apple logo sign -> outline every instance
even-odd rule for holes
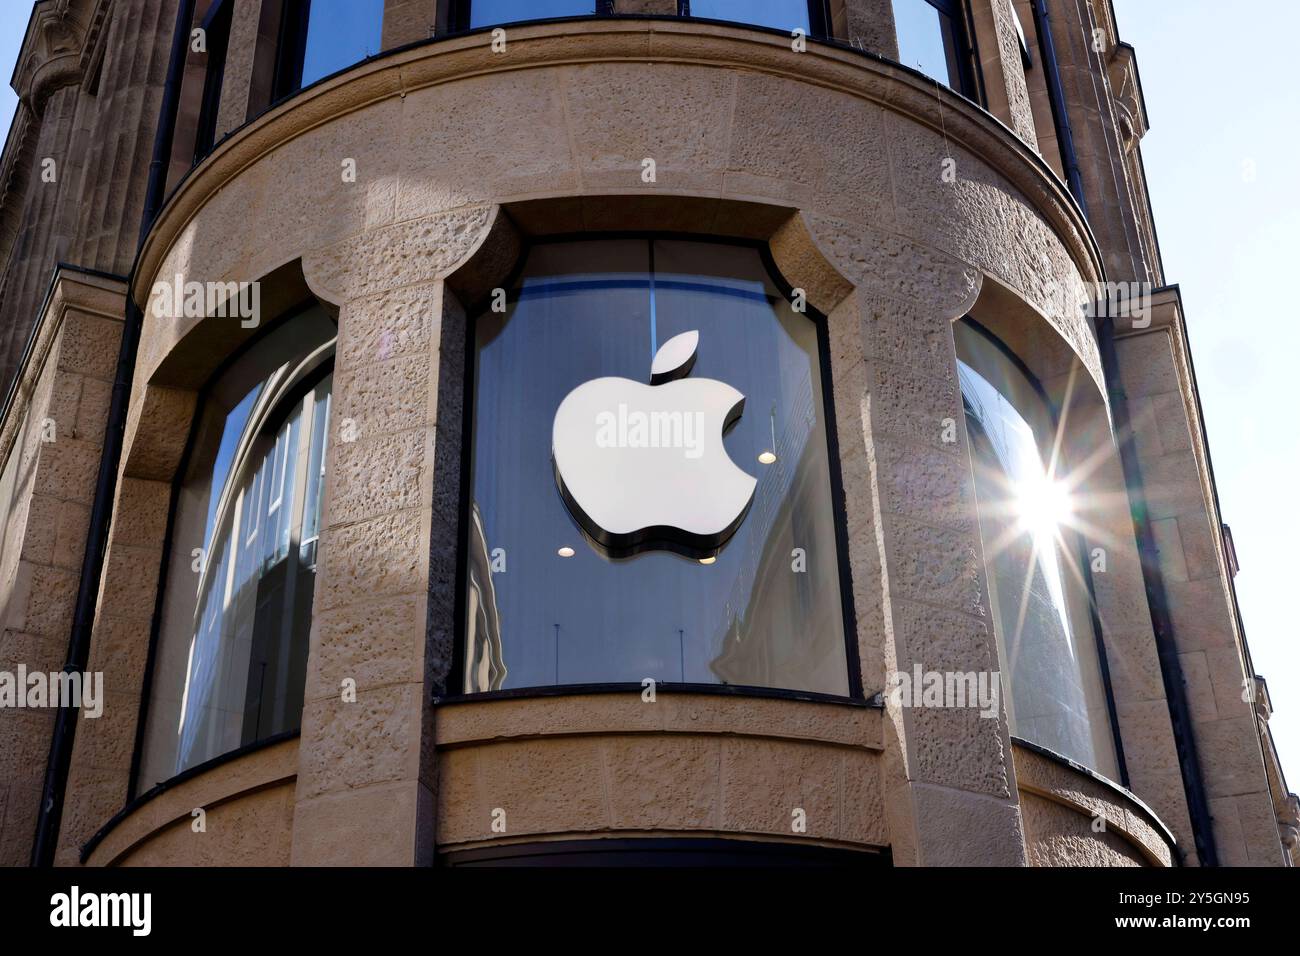
[[[649,385],[626,378],[602,376],[574,388],[559,405],[553,422],[552,451],[556,480],[564,502],[588,538],[610,557],[627,557],[646,550],[669,550],[695,559],[716,555],[737,530],[749,510],[757,482],[730,459],[723,444],[723,433],[742,416],[745,398],[738,390],[719,380],[686,378],[694,365],[700,334],[692,330],[669,339],[654,356]]]

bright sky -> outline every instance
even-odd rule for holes
[[[1300,590],[1293,548],[1300,546],[1300,362],[1300,330],[1293,301],[1281,294],[1297,278],[1300,228],[1300,179],[1293,165],[1300,154],[1300,103],[1290,68],[1300,30],[1300,4],[1292,0],[1254,0],[1247,13],[1219,0],[1115,0],[1121,37],[1136,47],[1152,128],[1142,144],[1168,280],[1181,285],[1225,520],[1231,525],[1242,569],[1236,583],[1255,665],[1268,680],[1275,708],[1271,726],[1293,790],[1300,788],[1300,649],[1293,601]],[[0,5],[0,66],[5,84],[0,91],[0,132],[7,131],[16,99],[7,84],[30,13],[30,5],[12,0]]]
[[[1249,5],[1210,0],[1115,0],[1120,37],[1135,46],[1151,125],[1142,147],[1168,281],[1181,287],[1224,519],[1231,526],[1241,569],[1235,583],[1255,667],[1268,681],[1275,712],[1270,724],[1292,791],[1300,787],[1300,652],[1295,599],[1300,592],[1294,548],[1300,545],[1300,370],[1300,329],[1295,302],[1286,292],[1297,277],[1297,237],[1300,233],[1300,181],[1293,166],[1300,153],[1300,101],[1291,71],[1300,24],[1300,4],[1292,0],[1256,0]]]

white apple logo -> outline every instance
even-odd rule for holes
[[[716,554],[740,526],[752,502],[756,481],[728,458],[722,434],[742,415],[745,397],[729,384],[709,379],[685,379],[694,364],[699,337],[696,330],[670,338],[654,355],[649,386],[623,377],[603,377],[589,381],[572,390],[559,405],[554,419],[552,448],[557,483],[567,506],[586,534],[612,557],[622,557],[650,549],[671,550],[698,559]]]

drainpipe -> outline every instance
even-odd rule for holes
[[[64,672],[83,673],[88,663],[90,640],[104,563],[134,369],[144,314],[130,293],[128,284],[127,304],[103,446]],[[195,0],[180,0],[149,170],[137,254],[162,204],[170,158]],[[78,715],[74,707],[59,707],[48,758],[31,860],[33,866],[51,866],[54,861]]]
[[[1045,79],[1063,166],[1070,191],[1087,217],[1087,207],[1080,170],[1074,144],[1051,28],[1047,0],[1033,0],[1033,9]]]
[[[1217,852],[1213,837],[1212,824],[1197,751],[1192,734],[1191,712],[1158,558],[1158,550],[1151,527],[1125,392],[1119,377],[1112,318],[1106,317],[1099,322],[1097,333],[1099,350],[1133,518],[1141,565],[1179,765],[1199,861],[1202,866],[1218,866]]]

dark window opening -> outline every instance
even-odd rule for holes
[[[194,163],[199,162],[210,152],[215,142],[232,19],[234,0],[218,0],[206,17],[203,26],[208,56],[195,142]]]

